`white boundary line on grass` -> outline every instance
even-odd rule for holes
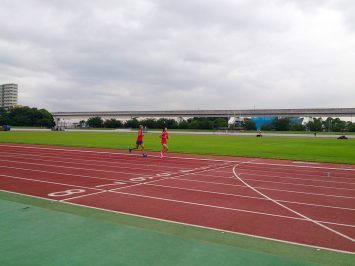
[[[248,187],[260,195],[269,200],[273,202],[283,208],[317,225],[329,231],[355,243],[355,239],[352,238],[329,227],[306,216],[288,207],[269,197],[261,192],[255,188],[251,186],[241,178],[240,178],[236,172],[236,168],[241,164],[236,164],[233,168],[233,172],[236,178]],[[248,163],[247,161],[246,164]]]

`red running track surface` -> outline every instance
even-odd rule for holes
[[[124,151],[100,149],[11,144],[0,144],[0,190],[6,191],[95,208],[204,227],[219,230],[305,245],[355,253],[355,165],[348,165],[299,162],[280,160],[170,154],[168,158],[161,159],[154,153],[149,154],[148,158],[141,158],[138,153],[131,155]]]

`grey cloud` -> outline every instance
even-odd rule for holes
[[[350,71],[355,67],[354,10],[355,4],[351,1],[298,1],[294,0],[252,1],[231,0],[213,1],[192,0],[172,1],[56,1],[32,0],[28,1],[4,0],[0,12],[0,82],[19,82],[20,104],[44,107],[54,111],[75,110],[106,110],[220,108],[264,108],[313,107],[353,107],[355,95],[352,89],[355,79]]]

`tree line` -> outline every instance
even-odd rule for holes
[[[24,107],[18,107],[8,110],[0,108],[0,125],[22,126],[37,127],[43,127],[50,128],[54,126],[55,124],[52,114],[47,111],[48,110],[43,109],[31,108],[26,106]]]
[[[207,130],[228,129],[228,118],[204,117],[196,117],[177,121],[174,119],[159,118],[161,119],[148,118],[141,120],[134,118],[123,122],[114,118],[105,120],[100,117],[93,117],[85,121],[80,122],[81,126],[85,125],[94,128],[138,128],[139,124],[151,129],[159,129],[165,127],[172,129],[203,129]],[[261,126],[261,131],[309,131],[320,132],[324,131],[329,132],[355,132],[355,123],[348,121],[344,121],[337,118],[328,117],[325,121],[321,118],[314,118],[306,124],[295,123],[295,119],[289,118],[274,118],[270,123],[266,123]],[[0,108],[0,126],[7,124],[13,126],[28,126],[52,128],[55,124],[52,114],[44,109],[31,108],[26,106],[24,107],[19,107],[8,110]],[[256,130],[256,123],[251,119],[246,118],[232,127],[233,129],[246,130]]]
[[[85,121],[80,122],[81,126],[85,125],[94,128],[137,128],[141,125],[151,129],[157,129],[167,127],[170,129],[203,129],[207,130],[226,129],[228,128],[228,118],[201,117],[196,117],[185,120],[177,121],[173,119],[160,118],[160,119],[149,118],[141,120],[134,118],[123,122],[113,118],[104,121],[101,117],[93,117]],[[355,123],[348,121],[344,121],[337,118],[332,118],[330,117],[325,120],[321,118],[315,118],[307,123],[306,124],[296,123],[294,119],[288,118],[274,118],[270,123],[266,123],[261,126],[261,130],[266,131],[315,131],[320,132],[324,131],[331,132],[355,132]],[[232,129],[243,130],[257,130],[256,123],[251,119],[246,118],[232,127]]]
[[[294,123],[290,118],[276,118],[269,124],[264,124],[261,128],[261,130],[270,131],[268,130],[281,131],[303,131],[324,132],[322,131],[329,132],[355,132],[355,123],[348,121],[344,121],[338,118],[333,118],[329,117],[324,120],[321,118],[314,118],[305,124]]]
[[[95,128],[138,128],[140,124],[147,128],[154,129],[158,129],[166,127],[170,129],[212,129],[227,128],[228,124],[227,118],[203,118],[197,117],[184,120],[177,121],[174,119],[159,118],[161,119],[148,118],[143,120],[139,120],[135,118],[123,122],[114,118],[110,119],[104,121],[101,117],[93,117],[85,121],[81,121],[80,123],[82,127],[85,125]]]

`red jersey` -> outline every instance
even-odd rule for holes
[[[161,142],[162,144],[166,144],[167,142],[168,137],[168,133],[167,132],[163,132],[161,135]]]
[[[143,131],[144,130],[140,129],[139,128],[138,133],[137,141],[143,141],[143,135],[144,137],[143,132]]]

